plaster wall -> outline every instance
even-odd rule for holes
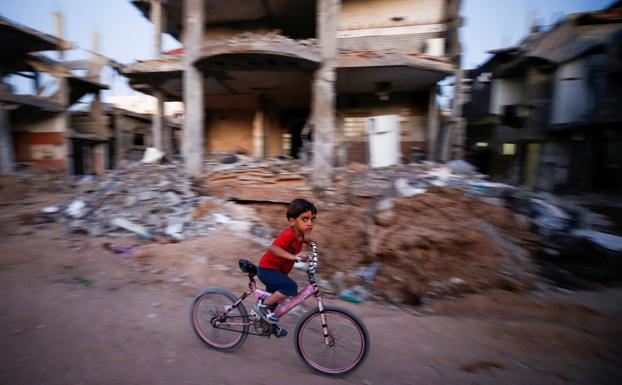
[[[523,79],[494,79],[492,84],[491,95],[490,113],[493,114],[499,115],[503,114],[503,107],[507,105],[512,105],[524,103],[524,84]]]
[[[218,110],[206,110],[205,136],[204,149],[207,151],[230,151],[239,146],[252,153],[253,151],[253,122],[255,118],[256,109],[222,109]],[[282,131],[278,117],[277,112],[268,112],[264,115],[267,120],[267,131],[264,138],[264,147],[266,151],[266,156],[270,157],[282,155]]]
[[[434,24],[441,23],[444,17],[445,2],[436,0],[342,0],[341,11],[338,27],[339,31],[345,30],[382,27],[393,27],[409,25]]]
[[[552,124],[562,124],[580,121],[587,111],[588,101],[588,89],[585,77],[585,60],[579,59],[560,66],[555,75],[552,120]]]

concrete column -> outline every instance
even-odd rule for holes
[[[161,36],[162,32],[163,20],[162,7],[161,0],[151,0],[151,8],[150,17],[151,21],[154,26],[154,40],[153,44],[154,53],[154,57],[157,58],[161,57],[162,47],[162,40]]]
[[[162,122],[162,150],[166,153],[171,153],[171,155],[173,151],[172,138],[172,128],[168,125],[166,123],[166,118],[163,117]]]
[[[13,172],[14,163],[13,154],[13,144],[11,134],[11,129],[8,111],[3,103],[0,103],[0,172],[3,174],[9,174]]]
[[[156,99],[156,110],[153,116],[152,121],[152,140],[153,146],[161,150],[165,151],[165,147],[163,139],[164,105],[164,94],[160,91],[154,91],[154,96]]]
[[[465,102],[465,97],[463,89],[463,70],[457,69],[455,77],[454,102],[452,112],[452,116],[453,130],[450,142],[449,159],[462,159],[463,157],[465,130],[466,122],[462,115],[463,113],[463,106]]]
[[[430,90],[428,109],[427,139],[427,159],[430,161],[434,161],[438,159],[437,152],[437,144],[438,138],[439,124],[438,109],[436,101],[436,88],[434,85]]]
[[[185,49],[183,83],[185,117],[183,129],[182,152],[186,169],[189,174],[196,177],[200,176],[202,172],[203,156],[204,116],[204,76],[193,64],[200,54],[203,42],[204,20],[204,6],[202,0],[184,0],[184,45]]]
[[[312,183],[315,188],[325,189],[331,186],[331,177],[333,162],[333,152],[335,136],[335,93],[336,67],[338,59],[337,34],[337,26],[341,4],[341,0],[317,0],[317,34],[319,41],[321,53],[321,61],[320,68],[315,72],[312,87],[312,116],[313,128]]]
[[[59,82],[59,91],[57,94],[57,98],[62,104],[65,110],[58,114],[59,126],[64,133],[65,139],[64,158],[65,162],[65,171],[67,175],[72,175],[74,171],[73,168],[74,164],[73,157],[74,157],[71,136],[71,128],[69,124],[70,120],[68,111],[70,107],[70,88],[68,80],[65,76],[59,75],[57,78]]]
[[[120,114],[118,110],[114,109],[113,110],[112,118],[113,120],[114,134],[115,138],[114,145],[115,143],[114,156],[115,158],[113,168],[117,168],[120,164],[124,156],[123,151],[127,146],[122,128],[122,123]]]
[[[266,118],[264,110],[260,104],[255,113],[253,121],[252,140],[252,153],[254,157],[261,158],[265,156],[264,147],[265,149],[264,140],[264,123]]]

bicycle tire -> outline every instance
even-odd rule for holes
[[[336,346],[329,346],[325,344],[322,328],[319,308],[315,307],[302,316],[296,327],[294,342],[296,351],[301,360],[314,371],[328,376],[341,376],[351,373],[362,365],[368,356],[370,345],[369,334],[363,322],[354,314],[347,309],[332,305],[326,305],[324,308],[330,337]],[[347,347],[343,350],[352,350],[353,358],[344,364],[337,364],[337,360],[331,357],[337,353],[337,344],[352,344],[353,348]],[[351,330],[340,331],[339,326],[341,321]],[[322,350],[315,358],[311,350]],[[348,332],[351,336],[342,336],[337,334]],[[326,365],[336,365],[336,367],[330,367]]]
[[[220,329],[212,325],[211,320],[214,316],[224,313],[224,306],[231,305],[238,299],[233,293],[228,290],[220,288],[209,288],[200,292],[194,299],[190,308],[190,319],[192,327],[196,335],[207,345],[213,349],[224,352],[230,352],[240,347],[247,340],[249,327],[248,322],[248,314],[242,302],[236,308],[231,311],[232,317],[225,319],[237,318],[242,325],[241,330],[237,331]],[[209,306],[208,301],[212,301],[213,305],[208,310],[209,320],[200,313],[205,302]],[[231,336],[231,341],[223,343],[216,340],[213,334],[217,334],[228,337]]]

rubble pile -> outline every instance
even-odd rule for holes
[[[239,155],[232,155],[223,159],[206,162],[205,167],[206,171],[204,177],[200,183],[202,193],[237,202],[255,202],[288,203],[295,197],[300,197],[312,199],[313,195],[311,188],[307,183],[309,170],[308,165],[302,161],[288,159],[284,160],[278,159],[273,159],[257,162],[250,157]]]
[[[530,261],[528,247],[529,233],[519,228],[514,220],[514,214],[504,208],[467,195],[461,190],[444,187],[431,187],[426,193],[410,198],[395,198],[374,214],[374,223],[368,230],[370,260],[380,262],[381,266],[373,283],[374,290],[390,299],[412,303],[420,303],[422,299],[499,288],[510,290],[525,290],[533,285],[535,268]]]
[[[106,174],[103,178],[83,181],[79,187],[79,195],[62,205],[63,216],[72,232],[85,233],[92,236],[113,235],[120,235],[128,232],[133,233],[144,239],[152,239],[158,235],[178,240],[187,237],[205,234],[207,222],[211,217],[194,215],[195,208],[209,201],[206,197],[201,198],[193,189],[191,181],[182,168],[174,164],[131,163],[125,168]]]
[[[233,36],[224,41],[224,44],[234,47],[237,47],[243,44],[280,44],[290,46],[299,46],[308,48],[319,52],[319,42],[315,38],[295,40],[281,34],[276,30],[271,33],[261,34],[250,32],[244,32]],[[206,43],[205,47],[211,47],[223,45],[223,40],[216,40]]]
[[[310,169],[307,162],[289,159],[274,159],[258,161],[243,155],[229,155],[205,161],[205,177],[193,182],[177,164],[134,163],[101,178],[83,181],[78,184],[79,195],[58,208],[47,208],[47,215],[61,216],[72,231],[97,236],[112,236],[133,233],[144,239],[180,240],[205,235],[214,227],[227,226],[237,234],[253,239],[264,248],[287,224],[285,214],[286,206],[293,198],[302,197],[312,200],[319,208],[318,223],[312,236],[320,245],[322,286],[327,290],[354,301],[363,301],[377,294],[393,302],[416,304],[432,298],[478,292],[493,288],[521,291],[534,287],[541,264],[533,257],[543,250],[558,256],[570,240],[582,239],[620,253],[620,237],[597,232],[592,225],[603,220],[564,206],[552,197],[533,193],[507,185],[489,182],[466,162],[458,161],[447,164],[421,163],[375,169],[359,164],[334,169],[333,189],[321,193],[314,191],[308,184]]]

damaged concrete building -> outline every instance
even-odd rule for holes
[[[151,146],[151,115],[138,114],[103,103],[100,92],[109,87],[100,82],[102,68],[108,66],[118,71],[121,65],[98,53],[98,35],[94,35],[94,46],[89,58],[84,60],[64,60],[64,52],[75,47],[63,38],[49,35],[0,17],[0,104],[0,163],[3,173],[11,173],[15,168],[15,163],[35,164],[77,175],[88,174],[103,174],[105,170],[114,168],[124,159],[135,160],[139,158],[146,147]],[[86,109],[75,108],[84,95],[92,95],[93,99]],[[168,121],[164,123],[173,132],[179,132],[179,125]],[[57,28],[62,37],[62,15],[57,14]],[[175,136],[171,141],[171,148],[175,150],[177,140]],[[59,56],[57,61],[50,56]]]
[[[69,108],[87,93],[96,93],[108,87],[94,79],[77,75],[61,62],[53,60],[40,53],[46,51],[63,51],[72,48],[72,44],[62,39],[45,34],[0,17],[0,38],[2,45],[0,52],[0,131],[2,136],[0,147],[2,171],[7,174],[13,170],[14,162],[23,162],[34,163],[61,169],[69,169],[71,161],[71,141],[69,129]],[[16,76],[31,80],[31,89],[15,89],[6,80],[11,76]]]
[[[490,52],[494,55],[478,68],[469,72],[470,90],[463,114],[468,120],[466,145],[471,154],[469,158],[482,172],[491,174],[497,180],[524,185],[535,189],[558,192],[622,192],[622,137],[620,133],[622,96],[622,1],[617,1],[605,10],[569,15],[545,32],[536,26],[519,46]]]
[[[162,105],[165,101],[183,101],[185,105],[182,151],[187,170],[194,175],[200,175],[204,152],[242,150],[259,157],[284,155],[298,157],[312,155],[314,185],[326,188],[330,183],[332,165],[354,161],[373,164],[375,156],[390,156],[389,162],[409,157],[412,151],[426,152],[433,160],[438,132],[438,113],[436,107],[436,82],[457,70],[460,52],[457,31],[460,25],[460,0],[240,0],[133,0],[133,4],[154,23],[154,45],[156,59],[138,62],[123,69],[133,88],[158,97],[160,114],[154,121],[153,129],[156,147],[167,150],[161,140],[171,135],[161,129]],[[166,33],[183,42],[183,48],[166,52],[161,49],[161,33]],[[387,160],[377,159],[379,165]]]

